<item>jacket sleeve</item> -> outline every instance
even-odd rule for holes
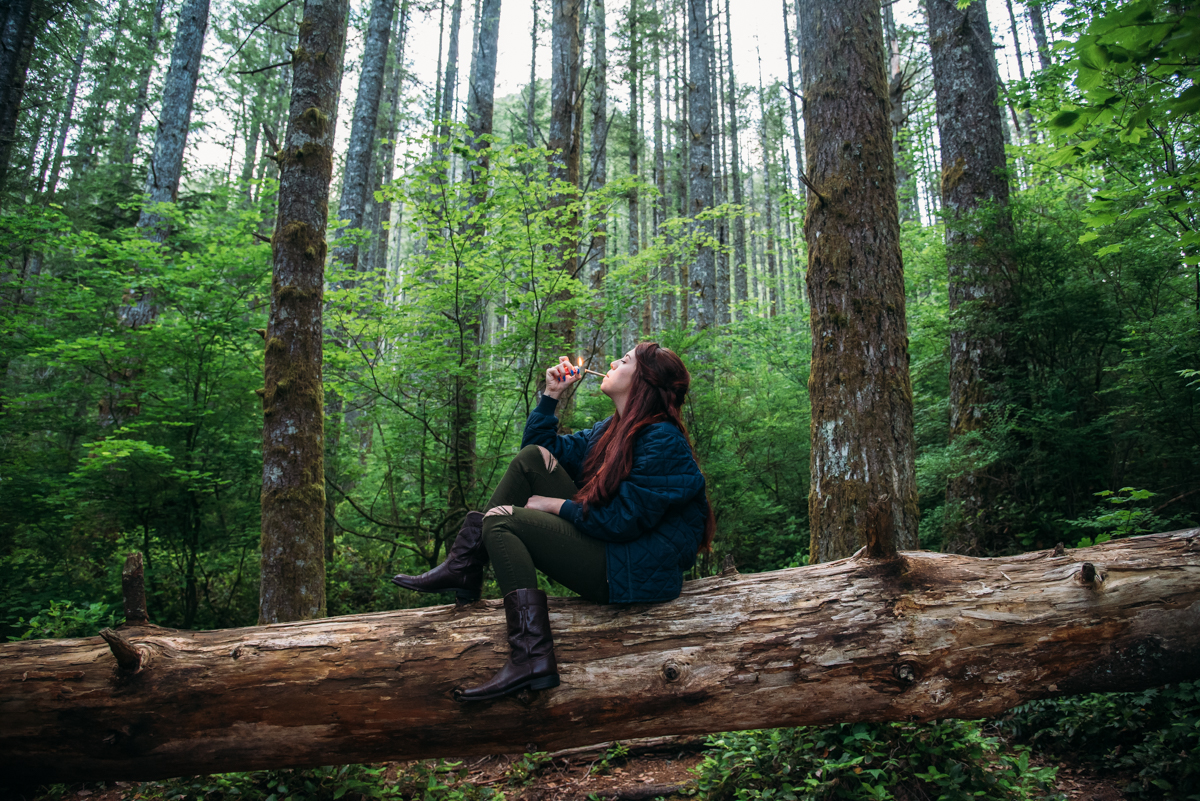
[[[579,503],[567,500],[558,513],[588,535],[609,542],[629,542],[654,529],[667,511],[674,505],[687,503],[704,490],[705,481],[681,432],[668,422],[648,427],[639,437],[635,446],[634,463],[628,478],[621,483],[618,493],[609,503],[601,507],[591,507],[585,516]]]
[[[591,428],[568,435],[557,434],[558,421],[555,415],[558,399],[543,395],[537,406],[530,412],[523,435],[522,448],[531,445],[538,445],[546,448],[563,466],[572,479],[577,482],[582,472],[584,460],[593,441],[599,437],[607,420],[599,423]]]

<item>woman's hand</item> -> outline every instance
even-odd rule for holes
[[[526,509],[536,510],[558,515],[565,499],[546,497],[548,496],[532,495],[525,505]]]
[[[583,379],[586,375],[582,369],[574,366],[568,357],[560,355],[558,364],[553,366],[546,371],[546,386],[543,394],[555,399],[559,398],[566,389],[573,384]]]

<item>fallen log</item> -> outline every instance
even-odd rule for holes
[[[26,782],[152,778],[236,770],[561,749],[614,739],[851,721],[915,721],[992,716],[1027,700],[1094,691],[1131,690],[1200,677],[1200,528],[1110,542],[1091,548],[982,559],[915,551],[877,560],[861,555],[831,563],[754,575],[726,574],[688,583],[680,599],[662,605],[602,606],[560,598],[550,604],[563,685],[555,689],[488,703],[456,704],[452,690],[490,677],[506,657],[502,607],[494,601],[208,632],[173,631],[144,624],[123,626],[105,638],[28,641],[0,644],[0,777]]]

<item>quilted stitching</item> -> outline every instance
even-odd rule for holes
[[[667,601],[679,596],[682,588],[682,572],[692,567],[703,533],[707,510],[704,480],[681,431],[670,423],[662,422],[641,430],[635,443],[634,462],[629,478],[622,483],[618,496],[605,506],[591,509],[585,517],[577,504],[567,501],[561,513],[584,532],[607,542],[610,603],[643,603]],[[577,481],[586,456],[612,418],[605,419],[588,430],[565,436],[557,436],[556,400],[544,398],[527,420],[522,445],[536,444],[547,448]]]

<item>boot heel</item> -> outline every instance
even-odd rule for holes
[[[480,591],[476,590],[460,589],[455,589],[455,594],[457,603],[462,604],[469,604],[478,601],[480,597]]]
[[[556,674],[539,678],[530,682],[529,689],[534,690],[543,690],[552,688],[560,685],[560,677]]]

